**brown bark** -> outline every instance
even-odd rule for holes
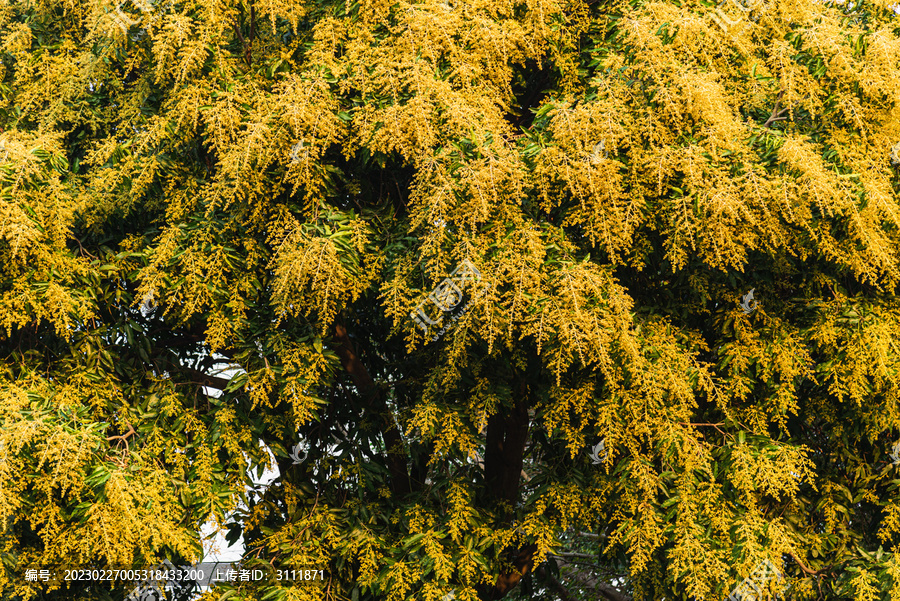
[[[387,464],[392,492],[395,497],[402,497],[410,492],[410,482],[407,467],[407,457],[400,434],[393,420],[384,398],[365,366],[361,361],[343,324],[336,323],[334,331],[338,345],[336,351],[344,368],[351,377],[365,404],[367,409],[376,415],[376,420],[387,451]]]
[[[485,483],[490,495],[496,500],[507,503],[514,509],[519,496],[519,484],[523,467],[524,453],[529,427],[529,416],[527,402],[523,394],[514,404],[513,408],[506,414],[498,413],[488,419],[484,465]],[[511,512],[507,512],[507,518],[511,517]]]
[[[421,491],[425,488],[428,471],[428,462],[435,452],[436,446],[436,442],[431,440],[415,462],[412,468],[410,477],[411,485],[415,491]]]
[[[519,485],[522,472],[530,419],[527,392],[527,388],[523,381],[519,395],[512,408],[505,412],[499,412],[488,419],[484,463],[485,482],[489,497],[506,505],[505,514],[505,521],[511,520],[519,497]],[[536,545],[529,545],[515,551],[512,568],[502,571],[493,587],[484,596],[490,600],[501,599],[518,584],[522,577],[533,569]]]
[[[488,593],[487,598],[489,601],[493,601],[501,599],[507,595],[518,583],[522,578],[533,570],[534,564],[534,556],[537,549],[537,545],[532,544],[519,549],[514,556],[511,569],[504,570],[499,576],[497,581]]]

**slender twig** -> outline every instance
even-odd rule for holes
[[[233,26],[236,33],[240,42],[244,49],[244,59],[248,66],[252,65],[251,64],[250,47],[245,39],[241,31],[238,23],[234,20]],[[251,27],[251,33],[252,31],[252,25]]]
[[[825,574],[834,575],[834,566],[847,562],[851,560],[845,560],[836,564],[832,564],[819,570],[815,571],[812,570],[807,566],[792,552],[786,553],[791,556],[798,565],[806,574],[817,577]]]
[[[775,106],[771,114],[767,120],[763,125],[764,128],[770,129],[772,124],[776,121],[786,120],[788,117],[783,115],[790,109],[786,108],[780,108],[782,99],[785,91],[782,89],[777,96]]]
[[[701,426],[706,426],[715,428],[716,430],[724,436],[728,435],[718,427],[726,424],[722,423],[699,423],[683,422],[679,422],[680,425],[686,425],[698,427]]]
[[[816,571],[812,570],[807,566],[792,552],[788,552],[788,554],[806,574],[815,577],[819,594],[817,601],[825,599],[822,589],[822,584],[821,580],[823,574],[828,573],[833,576],[835,574],[832,570],[834,564]]]
[[[560,597],[562,601],[577,601],[576,597],[557,579],[553,575],[543,564],[540,568],[542,575],[546,577],[552,587]]]
[[[124,441],[127,452],[129,449],[128,442],[128,438],[136,434],[135,430],[131,424],[127,424],[129,429],[126,433],[122,435],[118,435],[107,437],[108,441],[116,440],[120,440],[122,442],[117,443],[117,448]]]
[[[72,238],[77,242],[82,256],[86,256],[92,258],[92,259],[96,259],[98,258],[94,255],[86,251],[83,246],[82,243],[77,237],[73,236]]]
[[[604,582],[597,581],[592,578],[590,582],[583,580],[583,574],[576,570],[571,576],[576,580],[600,593],[603,599],[610,601],[632,601],[632,597],[624,593],[617,588]],[[578,562],[574,562],[564,559],[560,562],[570,565],[577,565]],[[590,567],[599,567],[595,564]]]
[[[822,571],[813,571],[808,567],[792,552],[788,552],[788,555],[790,555],[798,565],[806,574],[811,575],[819,575]]]
[[[242,46],[246,47],[246,43],[244,38],[237,21],[236,20],[233,22],[233,26],[236,33],[240,42],[241,42]]]

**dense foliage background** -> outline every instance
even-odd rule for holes
[[[0,557],[0,597],[7,599],[119,599],[128,591],[85,584],[58,589],[20,577],[25,566],[87,563],[116,566],[200,559],[200,527],[211,517],[245,541],[247,563],[325,570],[324,581],[291,585],[239,583],[215,587],[205,599],[485,600],[519,596],[540,599],[723,599],[766,559],[785,576],[791,599],[900,600],[898,483],[900,328],[900,20],[889,3],[788,0],[718,7],[692,0],[177,1],[5,0],[0,5]],[[247,490],[270,456],[280,477],[266,489]]]

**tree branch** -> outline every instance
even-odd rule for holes
[[[162,368],[178,373],[181,373],[190,377],[194,383],[224,391],[231,380],[209,375],[203,372],[180,364],[165,357],[158,357]]]
[[[387,452],[387,464],[392,492],[396,497],[403,497],[411,491],[409,475],[407,469],[407,459],[401,436],[393,421],[392,416],[383,397],[365,366],[361,362],[343,324],[336,322],[334,328],[334,336],[338,343],[336,351],[345,370],[349,374],[368,409],[377,416],[377,421]]]
[[[798,565],[806,574],[816,576],[823,572],[824,570],[814,571],[809,568],[792,552],[788,552],[788,555],[790,555]]]
[[[842,563],[846,563],[849,559],[842,562],[834,563],[821,569],[814,571],[807,566],[792,552],[786,552],[798,565],[807,575],[818,577],[824,575],[834,576],[834,569],[836,565],[840,565]]]
[[[540,575],[548,580],[551,586],[559,596],[562,601],[579,601],[569,590],[562,585],[558,579],[557,580],[545,565],[541,565],[539,569]]]
[[[632,597],[624,594],[610,584],[599,582],[598,581],[596,589],[609,601],[632,601]]]
[[[586,580],[584,574],[579,570],[572,570],[571,576],[576,580],[600,593],[605,600],[610,601],[633,601],[631,596],[621,592],[615,587],[610,584],[595,579]],[[564,558],[560,558],[559,563],[572,565],[574,563]],[[593,564],[593,567],[597,568],[597,564]]]
[[[136,432],[131,424],[127,424],[128,426],[128,432],[122,435],[116,435],[108,437],[107,438],[108,441],[116,440],[120,440],[122,442],[117,443],[117,448],[123,441],[128,452],[129,448],[128,443],[128,438],[136,434]]]
[[[183,366],[179,366],[179,369],[183,372],[195,378],[195,381],[207,387],[214,388],[224,391],[229,384],[230,380],[223,378],[206,374],[205,373],[195,369]]]
[[[788,118],[783,114],[788,111],[788,108],[779,109],[785,91],[782,89],[777,96],[775,106],[770,116],[764,124],[762,128],[771,128],[771,125],[776,121],[780,121]]]
[[[487,593],[486,598],[490,601],[495,601],[503,598],[517,585],[521,578],[532,571],[534,564],[534,556],[537,550],[537,545],[531,544],[514,551],[514,554],[510,563],[512,564],[511,569],[503,570],[495,583]]]
[[[718,427],[726,424],[722,423],[699,423],[683,422],[679,422],[680,425],[683,425],[695,427],[705,426],[714,428],[720,433],[724,436],[728,435]]]
[[[249,42],[244,38],[239,25],[236,19],[233,23],[233,27],[241,44],[244,49],[244,59],[248,67],[251,66],[252,60],[251,50],[253,39],[255,35],[255,9],[251,3],[251,22],[249,35],[250,39]]]

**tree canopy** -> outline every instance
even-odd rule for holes
[[[786,577],[790,599],[900,599],[900,455],[900,300],[900,7],[885,1],[782,0],[717,6],[698,0],[217,0],[211,1],[7,0],[0,5],[0,593],[3,599],[102,599],[123,592],[81,582],[55,587],[19,577],[28,565],[149,565],[163,558],[200,559],[200,528],[211,518],[245,542],[246,565],[322,569],[320,581],[223,584],[205,594],[208,600],[486,601],[492,599],[720,600],[767,561]],[[251,490],[253,472],[267,467],[271,450],[279,477],[268,487]]]

